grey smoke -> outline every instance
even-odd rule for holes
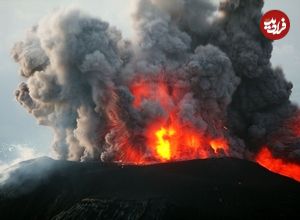
[[[145,128],[150,121],[158,117],[168,118],[168,114],[156,101],[144,99],[139,110],[133,107],[134,98],[130,91],[130,81],[141,76],[150,85],[161,73],[172,89],[180,89],[186,92],[180,101],[169,100],[169,106],[176,105],[179,109],[178,116],[183,122],[188,121],[202,133],[217,137],[225,137],[230,141],[230,155],[243,158],[247,156],[249,151],[254,151],[264,144],[268,144],[276,151],[284,151],[286,145],[275,143],[273,137],[276,132],[283,133],[282,143],[292,138],[288,127],[283,122],[295,116],[297,109],[289,100],[292,84],[286,81],[280,68],[273,69],[270,60],[272,49],[272,43],[263,37],[259,29],[259,22],[263,5],[263,0],[230,0],[222,1],[218,9],[208,0],[140,0],[133,18],[136,36],[132,41],[123,39],[121,32],[104,21],[90,16],[74,8],[59,9],[44,18],[28,32],[26,39],[15,44],[12,52],[14,60],[20,64],[21,75],[25,77],[25,82],[21,83],[16,93],[17,100],[43,125],[51,127],[54,131],[53,146],[60,159],[81,160],[102,160],[106,161],[126,159],[123,150],[129,146],[134,147],[146,157],[148,152],[143,135]],[[296,155],[299,150],[295,146],[288,154]]]

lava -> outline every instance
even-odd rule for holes
[[[213,137],[209,134],[198,128],[190,121],[184,121],[180,116],[179,102],[186,92],[174,87],[173,84],[165,80],[159,73],[158,77],[150,78],[141,78],[134,80],[131,86],[131,91],[134,97],[132,105],[136,110],[141,110],[144,103],[157,103],[162,109],[164,114],[158,116],[147,123],[143,135],[146,138],[145,145],[147,157],[142,156],[144,153],[135,152],[137,147],[128,147],[125,152],[127,160],[123,163],[133,163],[142,165],[152,163],[156,163],[196,159],[203,159],[215,157],[231,156],[228,141],[222,134],[222,133]],[[269,170],[294,179],[300,182],[300,165],[288,162],[278,158],[274,158],[268,147],[263,147],[261,151],[256,155],[256,162],[265,167]],[[299,127],[293,128],[292,131],[300,131]]]
[[[155,134],[157,138],[157,143],[156,150],[158,155],[162,158],[168,160],[171,158],[171,151],[170,144],[170,140],[175,133],[175,131],[174,129],[170,129],[160,128],[162,129],[158,130]]]
[[[162,162],[185,160],[196,159],[204,159],[212,157],[228,156],[229,147],[226,139],[221,137],[213,138],[209,136],[202,133],[196,129],[190,126],[185,126],[172,117],[173,118],[168,120],[164,123],[160,121],[154,122],[154,125],[150,126],[147,130],[146,136],[147,138],[147,147],[151,154],[155,159],[155,161]]]
[[[219,138],[221,139],[214,139],[210,141],[210,145],[213,149],[215,153],[219,153],[217,152],[222,151],[228,152],[229,151],[229,147],[227,141],[225,139]]]
[[[228,142],[224,136],[219,134],[213,137],[195,126],[191,121],[183,120],[180,116],[179,102],[187,92],[182,88],[177,88],[173,86],[173,84],[164,79],[163,74],[158,74],[157,76],[135,79],[131,84],[130,89],[134,97],[132,105],[136,109],[141,111],[143,104],[152,103],[157,103],[164,113],[149,121],[146,125],[142,135],[145,137],[145,153],[140,154],[136,152],[137,147],[131,147],[126,149],[124,158],[121,162],[125,163],[146,164],[150,163],[197,159],[203,159],[213,157],[229,156],[229,147]],[[136,155],[147,155],[141,159]]]
[[[284,161],[283,159],[278,158],[274,158],[274,157],[268,147],[263,147],[256,157],[256,162],[258,163],[262,166],[273,172],[289,177],[296,180],[300,182],[300,165],[293,163]]]

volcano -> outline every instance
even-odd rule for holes
[[[279,217],[284,219],[299,218],[300,214],[297,209],[300,202],[300,184],[292,179],[273,173],[255,163],[239,159],[225,158],[198,160],[142,166],[129,165],[125,166],[114,164],[88,162],[84,163],[65,161],[58,161],[44,157],[20,163],[10,172],[9,176],[0,188],[0,207],[1,219],[199,219],[204,217],[215,218],[248,219],[264,218],[269,219]]]
[[[13,168],[2,185],[0,211],[5,218],[37,219],[198,219],[206,217],[246,219],[298,217],[300,169],[300,108],[290,100],[293,86],[285,77],[284,70],[271,64],[273,45],[259,30],[264,0],[221,0],[219,6],[209,0],[138,0],[133,17],[133,36],[124,39],[120,30],[97,16],[91,16],[75,8],[60,8],[47,15],[28,31],[24,39],[15,43],[11,53],[18,64],[23,81],[15,91],[16,100],[42,125],[50,127],[54,131],[53,148],[57,161],[45,158],[25,162]]]
[[[260,32],[260,24],[264,0],[222,0],[219,5],[209,0],[138,0],[132,17],[133,27],[133,35],[125,39],[118,28],[96,16],[92,16],[77,8],[71,7],[57,9],[48,14],[29,30],[24,39],[16,42],[11,52],[14,59],[18,64],[23,78],[15,93],[16,100],[42,125],[50,127],[54,131],[53,148],[57,159],[76,161],[95,161],[142,165],[186,160],[228,157],[257,161],[273,171],[298,179],[300,159],[300,134],[298,125],[300,120],[300,108],[290,100],[293,86],[286,78],[282,68],[274,66],[271,62],[273,43]],[[281,165],[285,165],[287,171],[281,172]]]

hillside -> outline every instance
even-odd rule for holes
[[[272,173],[256,164],[248,161],[228,158],[218,159],[198,160],[147,166],[121,166],[113,164],[105,164],[92,162],[82,163],[63,161],[58,161],[43,157],[23,162],[16,166],[6,181],[0,188],[0,207],[1,219],[198,219],[202,217],[219,218],[250,219],[279,217],[286,218],[300,216],[298,209],[300,202],[300,184],[294,180]]]

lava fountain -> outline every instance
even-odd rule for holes
[[[130,86],[131,92],[134,98],[132,105],[137,111],[141,111],[145,103],[155,103],[161,108],[162,113],[153,118],[146,123],[142,135],[145,140],[143,153],[139,153],[138,148],[134,142],[129,145],[132,147],[122,146],[127,149],[121,151],[124,152],[117,161],[124,163],[144,164],[160,162],[165,162],[196,159],[203,159],[213,157],[229,156],[229,146],[228,142],[221,132],[214,136],[200,129],[191,121],[187,120],[183,120],[180,116],[179,102],[183,99],[183,96],[187,94],[185,89],[179,89],[175,87],[160,73],[154,77],[150,81],[143,78],[134,79]]]

